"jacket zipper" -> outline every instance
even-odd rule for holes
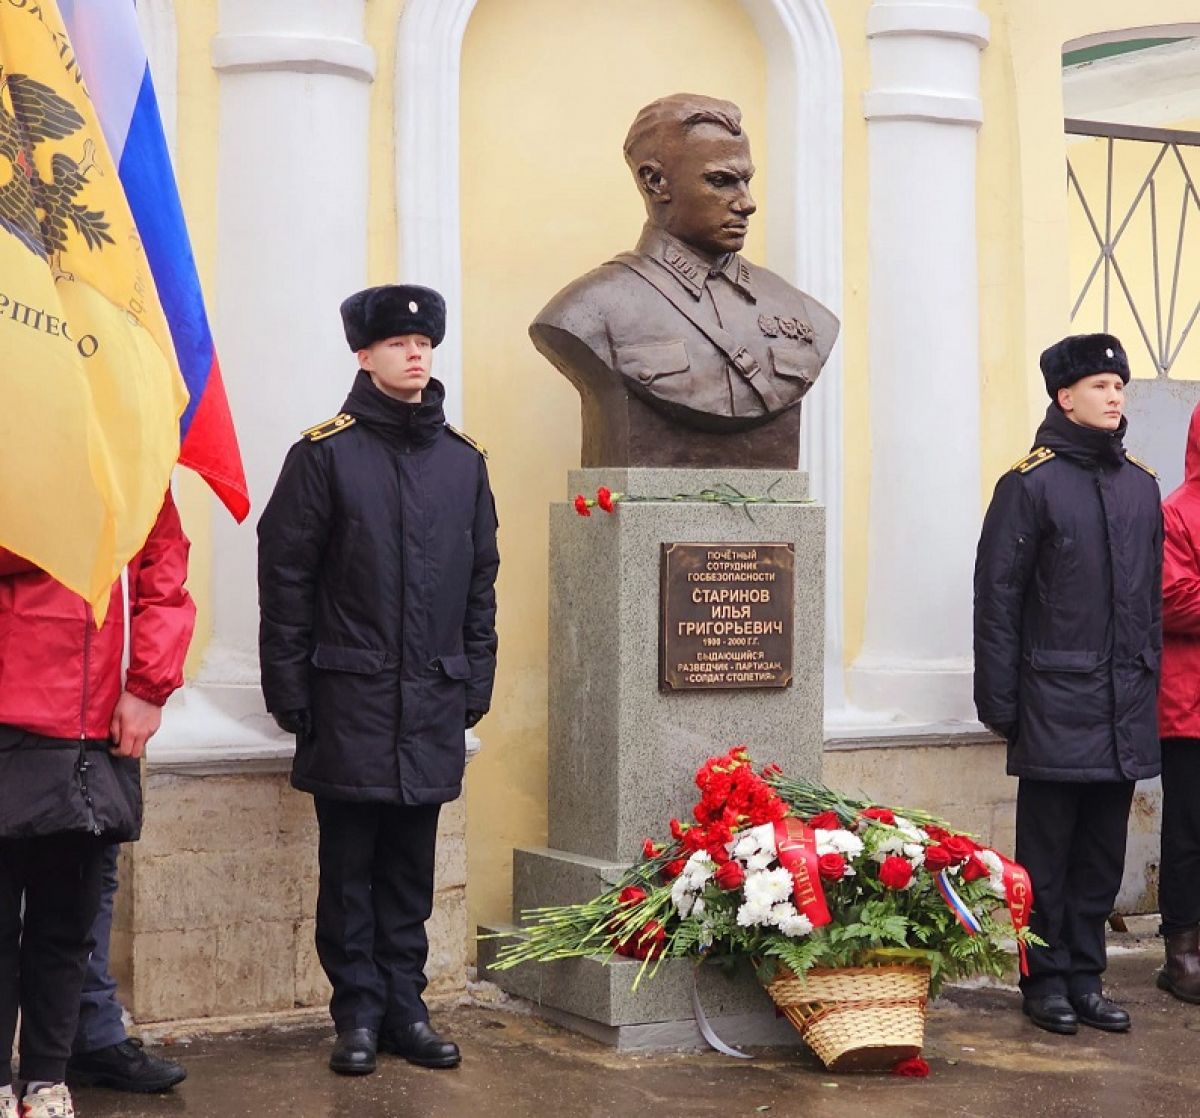
[[[81,693],[81,713],[79,743],[79,755],[76,766],[76,777],[80,792],[84,803],[89,831],[97,837],[103,833],[97,822],[94,810],[94,802],[89,788],[87,774],[92,765],[87,758],[86,741],[86,727],[88,688],[90,672],[91,616],[90,606],[85,611],[85,627],[83,649],[83,675]]]

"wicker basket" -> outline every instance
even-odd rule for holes
[[[823,1063],[833,1071],[889,1071],[899,1060],[918,1055],[923,1047],[925,1011],[930,975],[928,968],[914,965],[882,965],[839,968],[812,968],[801,979],[788,970],[766,985],[767,992]]]

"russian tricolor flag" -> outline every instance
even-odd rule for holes
[[[236,435],[212,337],[135,10],[134,0],[60,0],[59,6],[88,89],[115,163],[144,247],[190,399],[181,421],[179,462],[199,473],[240,523],[249,513],[249,496]]]

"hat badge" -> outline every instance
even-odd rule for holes
[[[1110,348],[1106,348],[1105,353],[1106,357],[1110,358],[1110,359],[1115,357],[1114,349]]]
[[[417,303],[414,301],[409,301],[408,308],[411,313],[417,313],[419,308]],[[1109,356],[1112,355],[1110,350]]]

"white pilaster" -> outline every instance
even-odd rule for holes
[[[973,721],[971,631],[973,555],[980,519],[979,414],[979,323],[975,183],[977,132],[982,120],[979,86],[980,52],[988,42],[988,22],[973,0],[913,3],[902,0],[876,0],[867,17],[873,87],[864,99],[869,138],[870,327],[869,332],[871,481],[866,632],[863,651],[846,677],[850,701],[866,711],[887,712],[909,723]]]
[[[287,449],[301,430],[335,413],[352,382],[355,363],[344,342],[338,310],[341,299],[367,283],[367,239],[369,86],[374,76],[374,52],[363,40],[364,0],[220,0],[220,32],[213,41],[210,55],[221,79],[217,197],[218,255],[213,330],[240,441],[254,512],[251,522],[238,527],[225,514],[215,516],[213,532],[214,631],[199,675],[168,708],[154,754],[164,761],[198,751],[261,756],[263,749],[290,752],[291,738],[280,739],[264,710],[258,686],[256,540],[253,523],[269,497]]]

